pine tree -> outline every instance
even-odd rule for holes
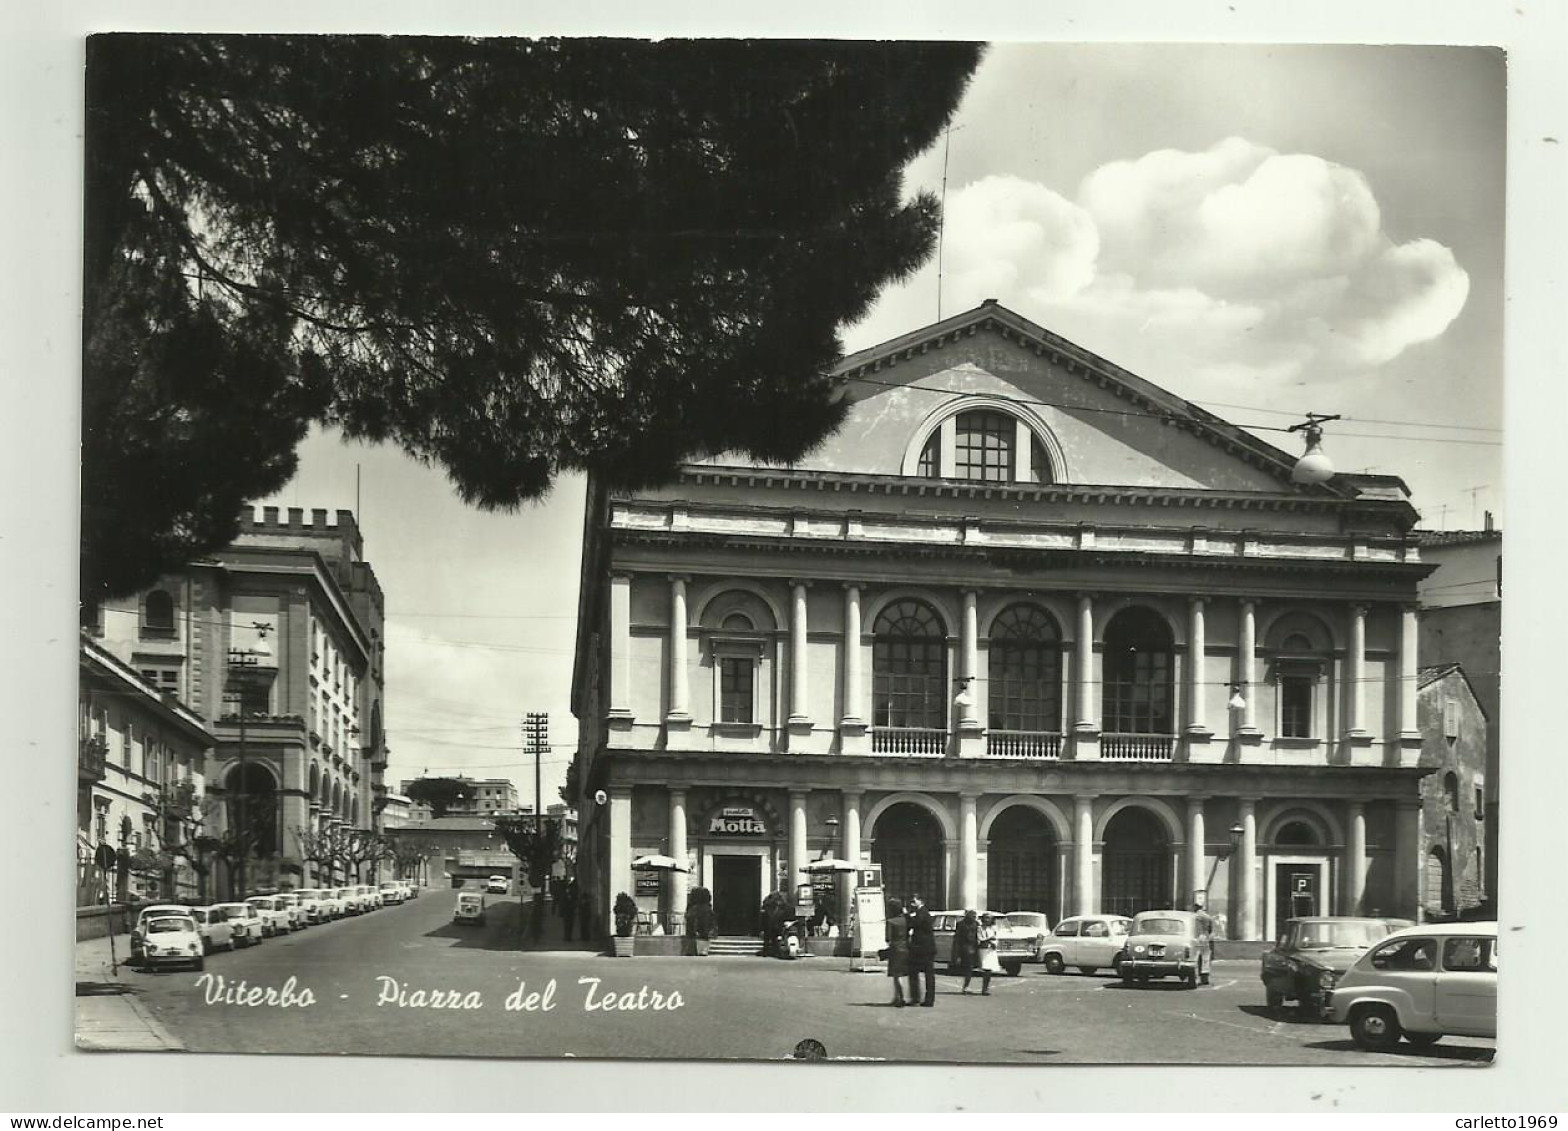
[[[842,419],[829,370],[840,355],[838,328],[863,314],[884,284],[911,274],[931,251],[939,208],[929,194],[903,199],[901,171],[945,126],[981,54],[977,44],[750,41],[481,40],[365,37],[106,35],[90,39],[87,72],[83,588],[85,600],[126,593],[236,535],[239,505],[279,489],[294,472],[296,446],[313,421],[338,425],[349,437],[391,442],[446,471],[465,502],[503,510],[542,496],[562,470],[594,470],[612,485],[641,486],[668,476],[679,461],[728,450],[776,463],[800,458]]]

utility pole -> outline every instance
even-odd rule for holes
[[[541,830],[543,826],[542,785],[541,765],[543,752],[548,748],[548,712],[529,712],[525,717],[523,725],[523,733],[525,744],[525,752],[533,753],[535,764],[535,831]]]

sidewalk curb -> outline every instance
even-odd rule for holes
[[[128,991],[115,995],[77,996],[75,1014],[75,1047],[83,1051],[118,1051],[161,1052],[184,1051],[184,1045],[133,996],[134,991]]]

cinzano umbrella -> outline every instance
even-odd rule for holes
[[[805,864],[800,870],[809,874],[853,873],[860,870],[860,866],[841,858],[825,857]]]
[[[632,870],[647,871],[665,871],[689,873],[690,869],[687,865],[670,856],[656,854],[635,858],[631,865]]]

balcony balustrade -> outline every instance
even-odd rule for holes
[[[1123,733],[1103,733],[1100,738],[1100,755],[1103,760],[1169,761],[1173,758],[1177,740],[1175,735]]]
[[[93,736],[81,740],[79,747],[78,775],[79,784],[90,785],[103,781],[106,776],[106,762],[108,750],[108,742],[101,736]]]
[[[991,730],[987,733],[987,755],[993,757],[1044,759],[1059,759],[1062,745],[1062,734],[1055,732]]]
[[[945,754],[948,736],[945,730],[931,728],[875,727],[872,731],[872,753],[911,756],[940,757]]]

